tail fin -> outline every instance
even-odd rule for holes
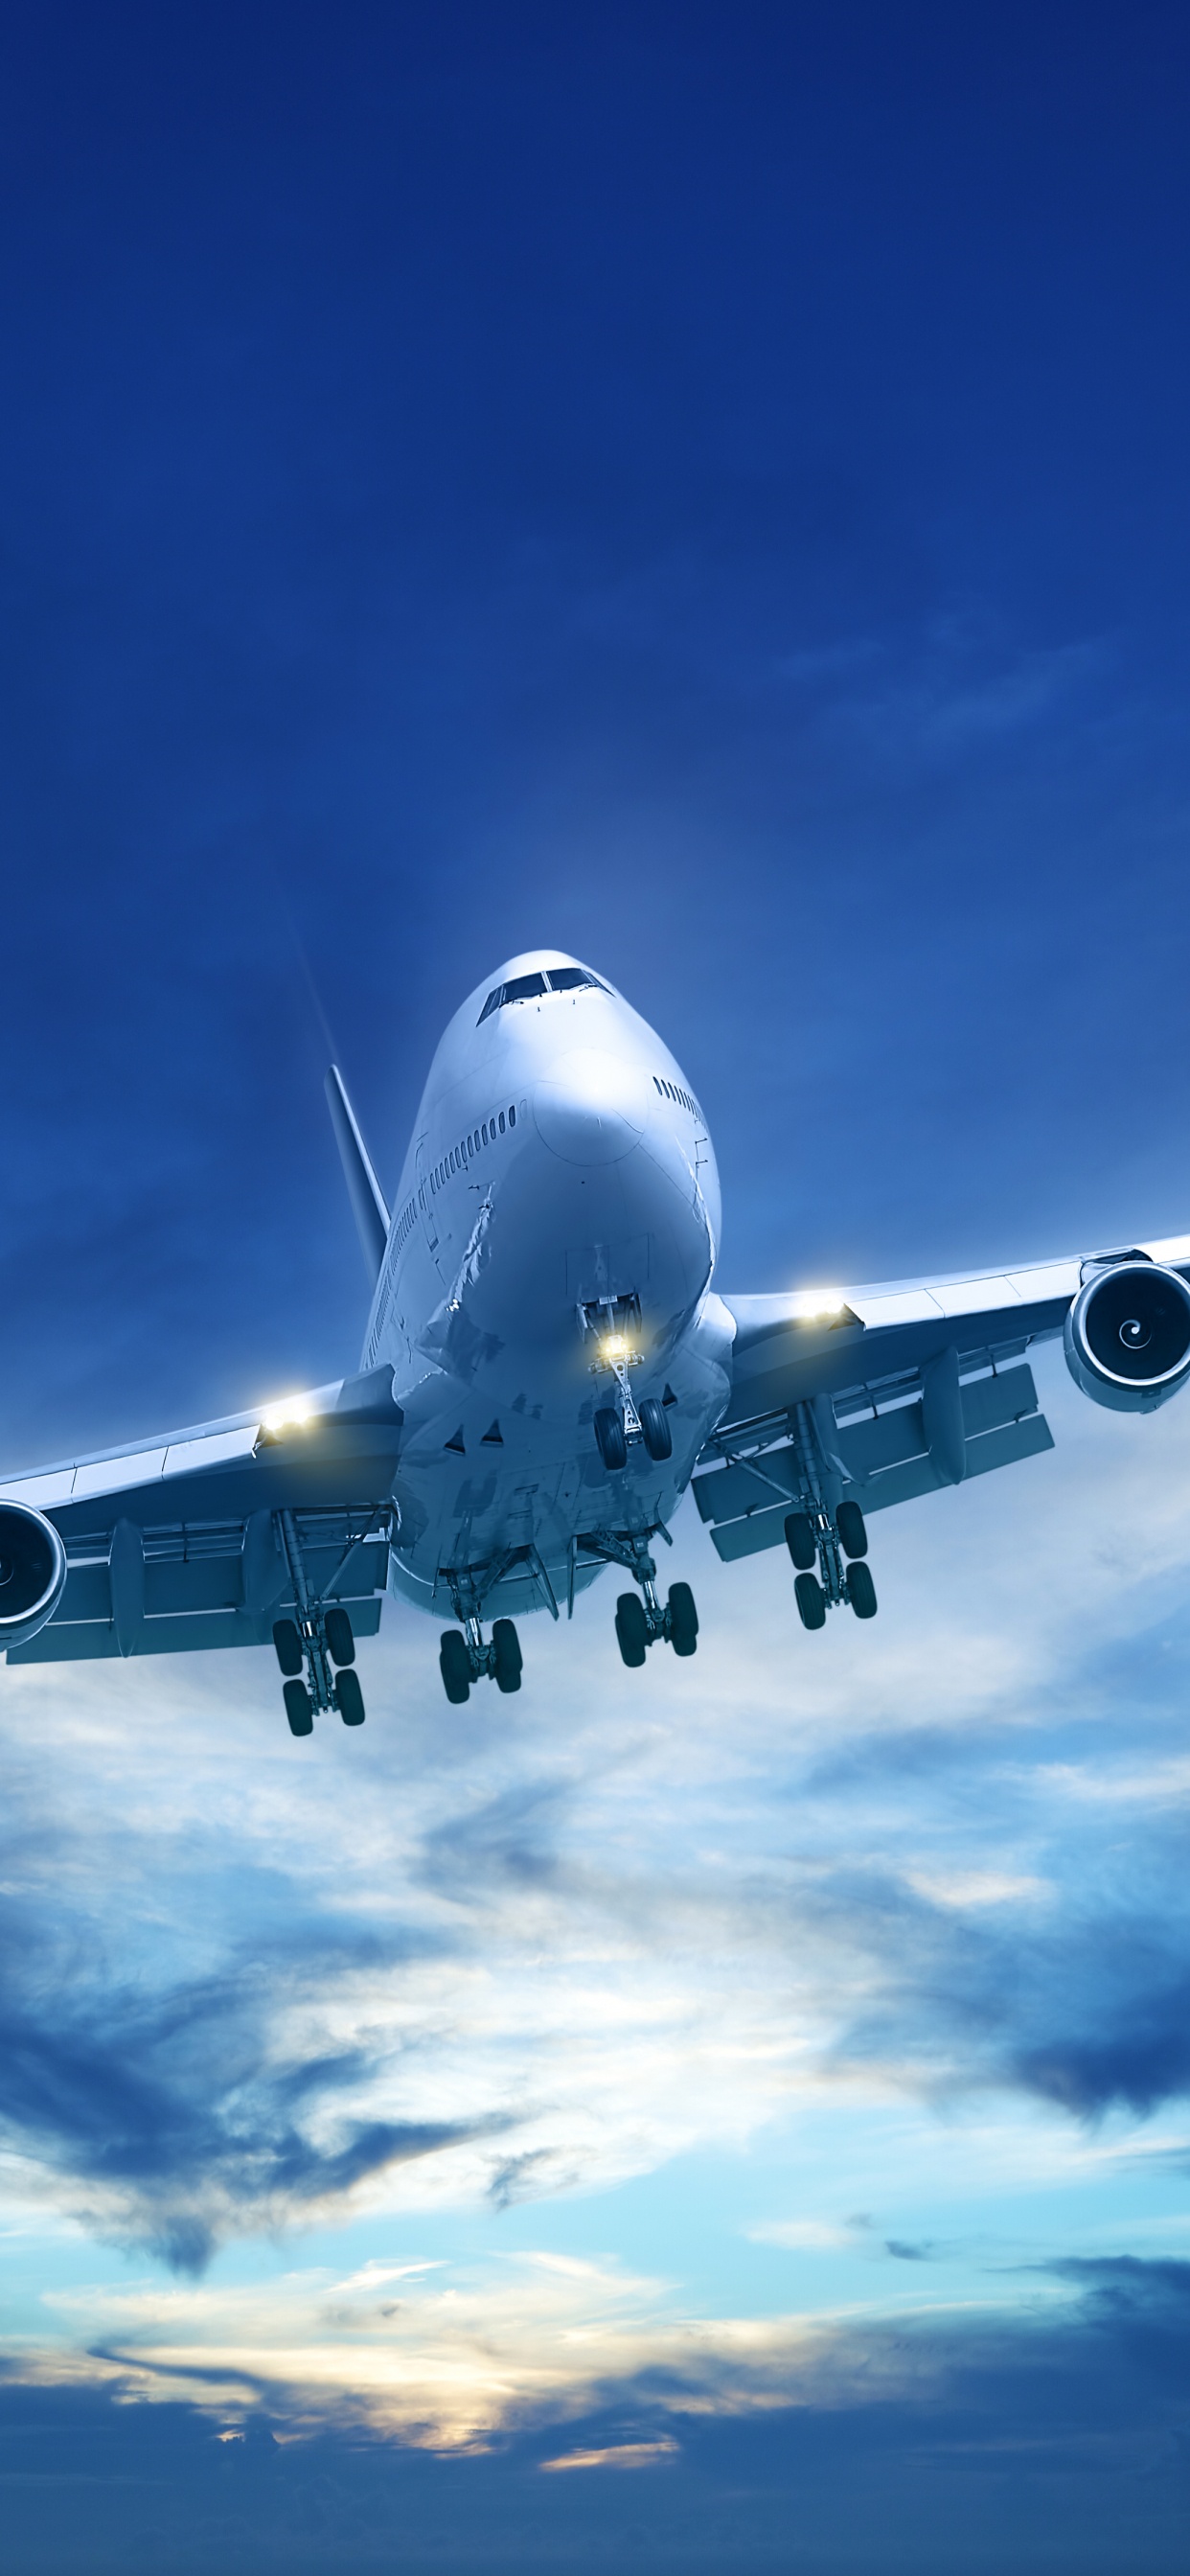
[[[326,1097],[370,1280],[374,1286],[383,1264],[390,1225],[390,1214],[365,1147],[340,1072],[333,1064],[325,1077]]]

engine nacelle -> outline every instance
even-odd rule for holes
[[[61,1599],[67,1578],[66,1551],[58,1531],[51,1522],[31,1506],[9,1500],[0,1502],[0,1652],[26,1644],[49,1622]]]
[[[1144,1259],[1129,1259],[1098,1269],[1084,1284],[1068,1312],[1063,1333],[1067,1364],[1079,1388],[1099,1405],[1125,1412],[1148,1412],[1163,1404],[1190,1379],[1190,1288],[1176,1272]]]

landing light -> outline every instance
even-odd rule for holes
[[[793,1313],[798,1320],[823,1320],[840,1316],[846,1309],[846,1300],[841,1292],[823,1289],[798,1292],[793,1299]]]
[[[603,1337],[599,1345],[602,1356],[609,1361],[616,1361],[628,1358],[629,1344],[627,1337],[618,1333],[613,1333]]]
[[[272,1433],[279,1433],[287,1429],[305,1427],[313,1417],[313,1408],[308,1398],[299,1396],[285,1400],[269,1409],[262,1417],[262,1427]]]

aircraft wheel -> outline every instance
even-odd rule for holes
[[[523,1660],[515,1625],[511,1620],[502,1618],[494,1621],[492,1633],[494,1656],[494,1676],[498,1689],[505,1694],[520,1691]]]
[[[645,1397],[638,1408],[644,1445],[650,1458],[659,1463],[668,1460],[672,1455],[672,1436],[668,1419],[660,1400],[655,1397]]]
[[[327,1642],[332,1659],[338,1666],[351,1666],[355,1660],[355,1643],[348,1612],[339,1604],[327,1608],[325,1615],[325,1626]]]
[[[291,1678],[284,1685],[284,1698],[287,1717],[291,1732],[295,1737],[309,1736],[313,1731],[313,1713],[311,1696],[303,1681]]]
[[[826,1605],[824,1593],[816,1577],[808,1571],[802,1571],[795,1578],[795,1590],[798,1609],[803,1625],[809,1630],[821,1629],[825,1625]]]
[[[805,1512],[794,1511],[787,1516],[784,1523],[785,1538],[794,1567],[811,1572],[817,1560],[817,1545],[811,1520]]]
[[[848,1499],[840,1503],[835,1516],[840,1542],[845,1554],[852,1559],[863,1559],[868,1553],[868,1538],[862,1510],[857,1502]]]
[[[468,1700],[472,1676],[471,1663],[465,1640],[459,1631],[452,1630],[442,1633],[440,1648],[440,1669],[447,1697],[452,1705],[461,1705]]]
[[[878,1604],[871,1571],[863,1561],[851,1563],[846,1580],[847,1594],[851,1606],[856,1616],[867,1620],[876,1614]]]
[[[295,1622],[288,1618],[281,1618],[274,1623],[272,1632],[275,1649],[282,1674],[290,1677],[301,1676],[304,1660],[302,1638]]]
[[[625,1466],[627,1458],[627,1442],[621,1415],[613,1407],[601,1407],[594,1413],[593,1428],[603,1463],[608,1472],[616,1472]]]
[[[645,1664],[649,1639],[644,1610],[638,1595],[634,1593],[620,1596],[617,1602],[615,1618],[616,1633],[622,1660],[629,1668],[639,1668]]]
[[[669,1629],[670,1642],[676,1655],[688,1658],[696,1652],[698,1629],[698,1616],[692,1592],[686,1582],[678,1581],[671,1586],[668,1597]]]
[[[357,1726],[364,1722],[365,1710],[361,1686],[357,1674],[349,1667],[337,1673],[334,1685],[334,1698],[344,1725]]]

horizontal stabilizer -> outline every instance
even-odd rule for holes
[[[390,1214],[365,1147],[340,1072],[333,1064],[325,1076],[325,1088],[332,1122],[370,1280],[374,1286],[382,1268],[390,1226]]]

